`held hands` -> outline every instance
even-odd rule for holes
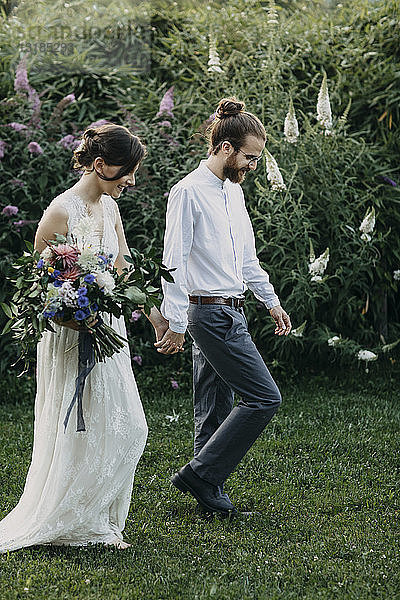
[[[275,335],[287,335],[291,332],[292,327],[289,315],[285,312],[281,306],[276,306],[268,310],[276,323],[276,327],[274,331]]]
[[[164,354],[173,354],[179,351],[183,351],[183,346],[185,338],[185,333],[178,333],[174,332],[168,328],[160,341],[158,341],[153,345],[157,348],[157,352]]]

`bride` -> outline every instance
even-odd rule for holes
[[[55,333],[46,330],[37,348],[37,383],[33,453],[23,493],[18,504],[0,523],[0,553],[38,544],[83,546],[92,543],[102,543],[123,549],[129,547],[122,535],[130,504],[135,469],[144,449],[147,436],[147,425],[131,364],[128,345],[105,362],[96,364],[86,381],[83,398],[87,432],[76,432],[71,421],[64,434],[63,420],[74,393],[78,361],[77,343],[79,326],[76,320],[54,325]],[[54,198],[42,216],[35,236],[35,248],[41,253],[46,247],[44,240],[55,239],[55,233],[64,234],[71,243],[71,232],[83,216],[90,216],[93,224],[92,245],[115,257],[114,266],[119,272],[128,265],[123,256],[129,253],[116,200],[125,187],[135,185],[135,173],[146,152],[143,143],[126,128],[111,123],[84,131],[80,146],[74,151],[74,167],[84,171],[80,180],[73,186]],[[159,340],[169,325],[154,306],[149,317]],[[112,317],[111,324],[106,314],[104,318],[121,336],[126,337],[124,319]]]

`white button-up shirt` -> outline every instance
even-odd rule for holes
[[[254,235],[250,219],[246,208],[242,188],[228,179],[222,181],[207,167],[206,160],[202,160],[197,168],[172,187],[168,199],[164,245],[163,261],[167,268],[176,268],[171,274],[174,279],[174,284],[161,279],[164,298],[160,308],[162,314],[169,322],[170,330],[179,333],[184,333],[187,326],[188,295],[217,296],[242,298],[247,288],[269,308],[279,305],[280,301],[275,293],[267,272],[261,268],[256,253]]]

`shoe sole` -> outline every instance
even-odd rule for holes
[[[184,493],[190,493],[198,502],[205,509],[210,512],[215,512],[229,515],[233,510],[225,510],[212,507],[205,502],[199,496],[178,474],[175,474],[171,479],[171,483],[179,490]]]

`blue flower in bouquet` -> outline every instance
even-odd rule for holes
[[[51,318],[55,316],[56,312],[56,310],[45,310],[47,311],[43,311],[43,317],[46,318]]]
[[[95,280],[95,275],[91,274],[89,274],[84,277],[84,282],[88,284],[92,284]]]
[[[77,292],[79,297],[86,296],[87,294],[87,288],[85,286],[81,286],[83,287],[78,288]]]
[[[92,303],[90,307],[93,312],[96,312],[97,311],[99,307],[97,303]]]
[[[106,264],[107,264],[108,261],[106,257],[102,255],[98,255],[99,263],[99,265]]]
[[[36,266],[37,269],[41,269],[42,268],[44,263],[43,259],[39,259],[39,260]]]
[[[89,304],[89,300],[86,295],[79,295],[77,299],[77,303],[80,308],[83,308],[88,306]]]
[[[87,317],[87,313],[85,311],[81,310],[77,310],[75,313],[74,317],[77,321],[81,321],[85,319]]]
[[[60,277],[61,271],[57,269],[56,269],[51,273],[51,277],[55,278],[53,279],[58,279],[59,275]]]
[[[56,287],[61,287],[63,284],[63,282],[57,279],[55,279],[53,283],[53,286]]]

